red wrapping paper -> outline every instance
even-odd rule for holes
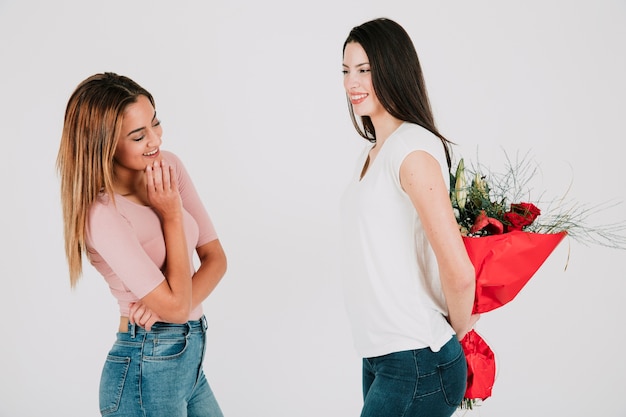
[[[462,237],[467,251],[476,272],[476,293],[474,307],[474,313],[484,313],[504,305],[513,299],[536,272],[564,237],[567,232],[562,232],[554,234],[542,234],[517,231],[507,233],[482,237]]]
[[[512,231],[507,233],[482,237],[462,237],[476,274],[476,292],[473,313],[481,313],[491,311],[513,300],[541,266],[567,233],[542,234],[518,231]],[[483,399],[490,397],[495,377],[495,356],[487,344],[473,329],[461,341],[468,365],[468,378],[465,399]]]
[[[467,383],[465,398],[472,399],[479,399],[483,400],[491,396],[492,389],[495,379],[496,368],[495,363],[495,355],[486,342],[474,330],[470,330],[461,342],[465,355],[468,366]]]

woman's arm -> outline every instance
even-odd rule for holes
[[[158,315],[163,321],[175,323],[186,323],[191,309],[192,290],[191,271],[184,229],[182,204],[173,167],[164,160],[146,168],[146,177],[148,201],[160,218],[166,247],[166,263],[164,274],[166,279],[153,290],[141,299],[142,303],[150,310]]]
[[[169,162],[176,167],[177,185],[185,209],[194,217],[200,229],[200,238],[209,242],[196,248],[197,253],[200,260],[200,265],[192,280],[192,290],[190,311],[194,309],[208,297],[224,275],[226,268],[226,257],[214,229],[211,221],[200,199],[189,174],[180,160],[176,155],[164,152]],[[148,330],[157,321],[165,321],[155,312],[140,301],[130,305],[129,317],[132,323],[137,322]]]
[[[462,339],[478,319],[479,315],[472,315],[472,311],[475,293],[475,275],[474,268],[466,252],[451,205],[448,190],[443,179],[439,163],[429,153],[422,151],[413,151],[405,158],[400,169],[400,181],[403,188],[410,198],[420,218],[426,234],[435,254],[438,265],[442,287],[448,309],[448,319],[458,338]]]
[[[197,248],[197,252],[200,260],[200,266],[193,277],[192,284],[192,300],[191,309],[194,309],[210,295],[226,272],[227,264],[227,259],[225,253],[219,240],[216,239]],[[163,321],[160,316],[151,310],[141,301],[130,304],[130,309],[129,318],[131,323],[137,323],[149,331],[154,323],[159,321]]]
[[[227,259],[225,253],[219,240],[216,239],[197,248],[197,253],[200,260],[200,265],[193,277],[192,284],[192,309],[196,307],[204,301],[212,292],[218,284],[225,273],[227,268]]]

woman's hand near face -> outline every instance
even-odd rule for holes
[[[175,219],[182,215],[182,203],[177,184],[174,168],[170,165],[165,160],[157,161],[153,164],[146,167],[146,181],[148,202],[162,220]]]
[[[175,323],[183,323],[187,321],[191,310],[192,282],[191,278],[193,273],[190,265],[184,228],[182,200],[179,192],[175,173],[173,167],[163,160],[146,167],[146,182],[148,203],[160,218],[166,249],[166,257],[165,268],[163,272],[166,280],[148,294],[142,298],[142,303],[150,310],[159,314],[165,321]]]

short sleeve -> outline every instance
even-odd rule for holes
[[[433,157],[439,164],[444,181],[449,190],[450,176],[444,147],[440,139],[429,131],[417,125],[405,124],[405,127],[399,136],[393,159],[394,169],[399,175],[401,164],[411,152],[418,151],[424,151]]]
[[[121,284],[135,296],[140,299],[157,287],[165,278],[158,265],[162,265],[165,258],[165,254],[156,253],[151,256],[145,250],[132,226],[116,208],[112,201],[107,199],[103,201],[97,201],[90,209],[86,236],[87,240],[88,254],[91,262],[111,285]],[[124,289],[114,288],[120,292]],[[160,230],[159,223],[156,230]],[[158,248],[159,244],[152,245]],[[158,218],[153,217],[158,223]]]
[[[200,198],[188,172],[180,159],[173,153],[164,151],[163,153],[168,162],[174,166],[177,174],[179,190],[184,207],[192,216],[198,225],[199,231],[198,241],[196,247],[198,247],[218,238],[217,234],[211,219]]]

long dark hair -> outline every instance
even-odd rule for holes
[[[421,67],[416,50],[407,32],[397,23],[387,18],[379,18],[367,22],[352,29],[343,45],[343,53],[347,44],[353,42],[360,44],[368,57],[371,71],[373,88],[377,98],[386,111],[397,119],[419,125],[428,130],[441,139],[445,152],[449,169],[451,165],[451,152],[450,147],[452,143],[441,134],[436,127]],[[358,133],[370,142],[376,142],[376,135],[374,126],[369,116],[361,116],[361,126],[357,121],[351,104],[348,99],[348,105],[352,121]]]

